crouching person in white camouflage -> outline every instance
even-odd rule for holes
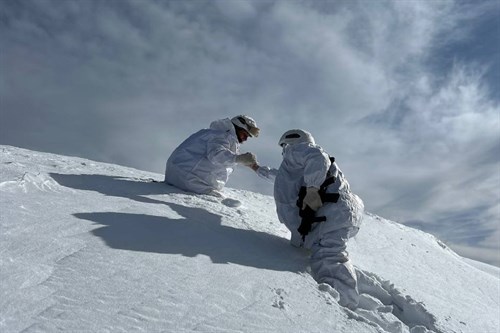
[[[350,191],[349,185],[343,174],[333,159],[320,146],[316,145],[314,139],[310,133],[303,130],[298,129],[285,132],[279,141],[279,145],[283,147],[283,159],[276,177],[274,187],[274,195],[279,219],[292,232],[291,241],[293,246],[302,246],[311,250],[311,267],[313,276],[318,283],[325,283],[333,287],[339,292],[341,305],[353,309],[357,307],[359,299],[356,274],[346,252],[346,242],[358,232],[364,211],[364,206],[362,200]]]
[[[260,131],[253,119],[245,115],[234,116],[236,117],[217,120],[211,123],[209,128],[203,129],[193,134],[181,143],[171,154],[166,164],[165,182],[186,191],[223,197],[222,190],[234,168],[238,164],[250,167],[260,175],[261,171],[257,163],[256,157],[252,152],[240,153],[240,145],[250,137],[257,137]]]

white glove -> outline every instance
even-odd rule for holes
[[[256,171],[258,175],[264,178],[269,178],[270,173],[271,169],[267,166],[260,166]]]
[[[241,154],[236,156],[236,160],[235,158],[236,163],[241,164],[247,166],[251,166],[257,163],[256,157],[255,154],[254,154],[250,152],[246,152],[248,153]]]
[[[303,200],[302,209],[305,209],[308,205],[312,210],[317,211],[323,204],[321,198],[318,192],[319,190],[318,188],[312,187],[307,187],[306,195],[305,196]]]
[[[267,166],[260,166],[256,171],[256,172],[260,177],[272,182],[273,182],[277,175],[278,171],[277,169],[271,168]]]

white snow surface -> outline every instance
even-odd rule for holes
[[[354,312],[338,305],[338,294],[330,286],[317,284],[309,274],[307,252],[288,245],[289,232],[278,222],[272,197],[230,188],[224,190],[226,197],[242,202],[238,207],[225,206],[218,198],[187,193],[162,183],[162,175],[78,158],[31,151],[9,146],[0,146],[0,332],[357,332],[451,332],[491,333],[500,331],[500,281],[498,268],[462,258],[433,236],[371,214],[366,215],[360,233],[348,244],[351,258],[357,270],[362,298],[359,308]]]

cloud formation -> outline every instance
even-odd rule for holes
[[[15,1],[0,0],[0,59],[1,141],[7,144],[79,156],[132,166],[161,173],[168,155],[189,134],[209,124],[211,120],[246,113],[255,118],[262,129],[262,136],[241,147],[256,153],[263,164],[279,166],[281,156],[276,141],[286,129],[299,127],[312,131],[319,144],[336,157],[354,189],[364,200],[368,211],[431,231],[468,256],[499,265],[500,131],[498,81],[499,52],[494,34],[489,34],[500,11],[498,1],[484,1],[472,4],[450,1],[154,1],[45,0]],[[230,184],[270,194],[272,186],[238,169]]]

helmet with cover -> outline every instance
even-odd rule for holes
[[[257,126],[257,125],[254,119],[245,115],[239,115],[232,118],[231,121],[235,126],[243,129],[252,137],[258,137],[260,130]]]
[[[282,148],[286,145],[292,145],[300,143],[306,143],[315,144],[315,141],[312,135],[307,131],[299,129],[293,129],[285,132],[281,137],[279,141],[279,144]]]

